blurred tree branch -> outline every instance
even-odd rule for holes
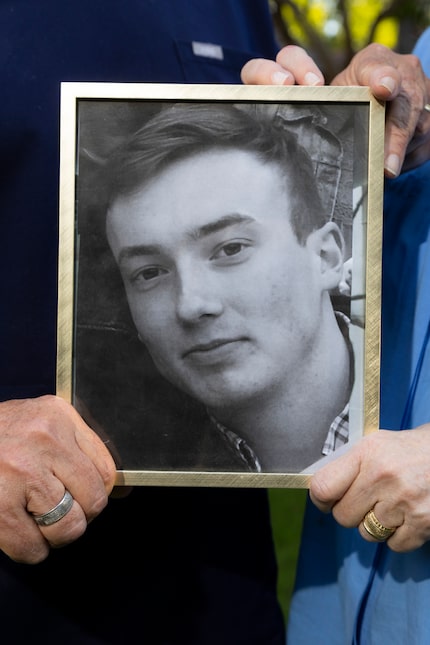
[[[423,29],[430,24],[430,8],[428,0],[389,0],[380,2],[380,9],[375,16],[376,3],[372,0],[368,0],[368,6],[364,3],[359,7],[351,0],[339,0],[331,5],[322,0],[318,4],[309,0],[270,0],[274,24],[280,45],[295,44],[304,47],[317,62],[321,68],[328,82],[344,67],[358,50],[370,43],[377,41],[380,28],[386,20],[391,19],[391,24],[397,27],[397,41],[393,48],[400,53],[409,53]],[[329,20],[338,26],[339,32],[334,36],[328,34],[326,28]],[[357,22],[364,28],[364,35],[359,43],[355,37]],[[315,20],[315,7],[320,9],[320,22]]]

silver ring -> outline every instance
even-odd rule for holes
[[[57,522],[63,518],[71,509],[73,505],[74,500],[70,492],[66,489],[63,497],[59,503],[49,511],[43,514],[33,516],[36,523],[41,526],[48,526],[53,524]]]
[[[430,103],[427,103],[425,104],[423,109],[428,112],[430,112]]]

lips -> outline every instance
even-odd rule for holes
[[[202,356],[214,354],[225,349],[229,350],[234,345],[245,341],[248,339],[241,337],[237,338],[223,338],[217,339],[204,343],[198,343],[183,353],[183,358],[191,356]]]

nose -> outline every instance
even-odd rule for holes
[[[223,309],[222,299],[218,294],[213,279],[209,279],[208,275],[203,271],[195,270],[193,271],[182,272],[179,280],[177,296],[177,315],[181,322],[186,323],[191,323],[196,322],[205,317],[218,316],[222,313]]]

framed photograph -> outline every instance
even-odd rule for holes
[[[377,430],[379,418],[379,361],[384,109],[367,88],[149,84],[62,83],[61,108],[60,217],[57,393],[72,403],[107,444],[117,463],[117,485],[257,487],[308,487],[314,471],[368,433]]]

